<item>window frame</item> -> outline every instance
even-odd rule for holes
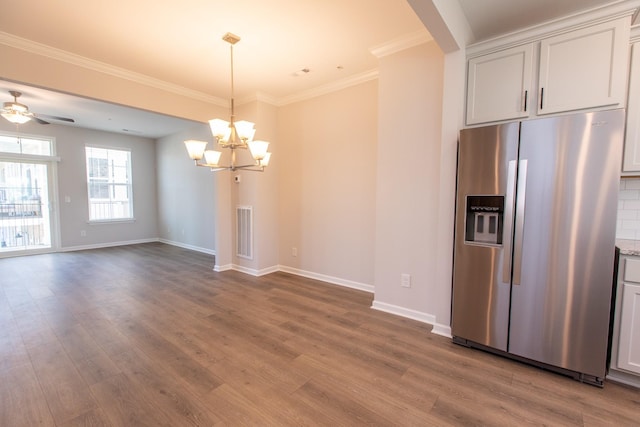
[[[91,144],[89,143],[85,145],[85,166],[87,191],[88,223],[92,224],[122,222],[135,222],[134,209],[133,180],[133,157],[131,148],[106,146],[97,144]],[[94,177],[90,176],[92,170],[89,164],[89,158],[96,159],[105,159],[107,172],[105,177]],[[108,198],[100,198],[92,197],[92,190],[96,182],[106,184],[107,188]],[[99,203],[106,205],[109,212],[108,218],[103,216],[92,218],[93,207]],[[125,199],[128,205],[128,216],[114,216],[114,208],[121,204]],[[113,162],[112,154],[120,155],[126,154],[126,159],[123,165],[114,165]],[[118,198],[116,193],[116,187],[124,187],[124,192],[128,195],[126,199]],[[125,167],[124,173],[125,179],[118,178],[114,171],[114,167],[119,168]],[[98,157],[90,150],[99,150],[106,151],[106,157]],[[92,158],[89,154],[93,154]]]
[[[8,131],[0,131],[0,137],[15,138],[17,143],[21,144],[23,140],[37,140],[49,143],[49,154],[40,154],[24,153],[22,144],[19,151],[3,151],[0,146],[0,153],[4,158],[11,159],[25,160],[44,161],[55,161],[59,163],[60,159],[56,154],[56,138],[51,136],[47,136],[12,132]]]

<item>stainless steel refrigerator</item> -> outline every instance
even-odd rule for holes
[[[624,110],[610,110],[503,124],[462,130],[459,143],[452,302],[452,333],[454,342],[496,352],[568,374],[582,381],[601,386],[605,376],[614,263],[616,217],[624,127]]]

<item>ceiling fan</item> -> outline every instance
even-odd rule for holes
[[[29,108],[25,105],[18,102],[17,100],[23,93],[16,91],[8,91],[14,97],[14,101],[4,102],[2,110],[0,110],[0,115],[9,121],[16,124],[22,124],[28,122],[29,120],[33,120],[41,124],[49,124],[51,123],[39,117],[44,117],[50,120],[54,120],[75,123],[74,119],[64,117],[54,116],[43,114],[37,114],[29,111]]]

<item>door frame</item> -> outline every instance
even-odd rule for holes
[[[30,249],[0,252],[0,258],[58,252],[60,248],[60,221],[58,197],[58,181],[57,166],[60,158],[56,156],[46,155],[17,154],[4,152],[0,152],[0,161],[5,162],[41,164],[47,166],[48,195],[49,203],[47,207],[42,207],[49,209],[50,246],[48,248],[36,249]],[[51,151],[55,154],[55,138],[38,136],[38,138],[45,138],[51,140]],[[2,132],[7,135],[19,137],[29,137],[25,135],[19,135],[8,132]]]

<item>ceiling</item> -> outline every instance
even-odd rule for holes
[[[279,100],[375,70],[378,62],[369,49],[418,33],[429,34],[406,0],[232,0],[191,0],[169,1],[145,0],[120,0],[81,2],[75,0],[38,1],[36,14],[34,1],[12,2],[4,7],[0,16],[0,31],[79,56],[221,99],[230,98],[230,68],[229,45],[220,38],[227,32],[233,32],[243,39],[234,46],[234,71],[236,98],[240,100],[260,94]],[[0,102],[12,100],[7,90],[18,90],[24,94],[19,100],[34,112],[75,118],[77,126],[156,138],[193,126],[192,122],[127,108],[0,80]],[[605,0],[457,0],[469,22],[475,42],[613,1]]]
[[[622,2],[611,0],[458,0],[471,27],[475,41],[480,41],[552,20],[561,17],[595,8],[602,5]]]

